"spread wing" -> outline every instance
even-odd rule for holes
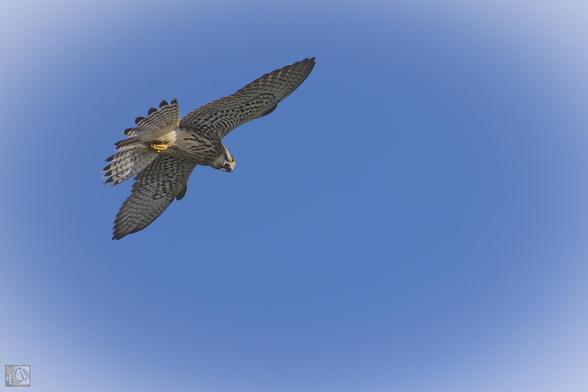
[[[136,180],[132,188],[132,193],[122,206],[115,219],[113,239],[120,239],[129,234],[142,230],[162,214],[175,198],[181,199],[186,191],[188,179],[196,164],[187,160],[174,157],[164,154],[159,154],[156,159],[137,175]]]
[[[206,132],[216,131],[224,138],[230,131],[244,123],[271,113],[276,107],[279,102],[283,100],[299,87],[311,72],[315,64],[315,58],[309,58],[266,74],[231,95],[207,104],[191,112],[181,120],[180,126],[196,129]]]

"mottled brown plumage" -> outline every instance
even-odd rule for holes
[[[161,102],[158,109],[150,108],[146,118],[138,117],[135,121],[137,127],[125,129],[126,138],[116,144],[117,152],[106,160],[110,163],[104,168],[106,181],[116,185],[136,175],[131,195],[124,203],[116,217],[113,239],[118,239],[143,229],[156,219],[175,199],[180,200],[186,193],[189,176],[196,165],[206,165],[229,172],[234,170],[236,164],[232,155],[222,142],[223,137],[240,125],[270,113],[308,77],[315,64],[314,58],[309,58],[266,74],[231,95],[209,103],[191,112],[180,121],[180,112],[177,100]]]

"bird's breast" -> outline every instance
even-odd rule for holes
[[[211,140],[204,135],[200,135],[195,133],[185,131],[181,129],[177,131],[177,137],[175,143],[176,148],[188,154],[196,161],[200,164],[209,164],[217,155],[217,149],[213,140]]]

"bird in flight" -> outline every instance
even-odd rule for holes
[[[228,172],[235,170],[236,160],[221,140],[237,127],[251,120],[267,115],[276,109],[277,105],[301,85],[315,66],[315,58],[307,58],[264,75],[232,94],[202,106],[191,112],[181,119],[179,105],[176,99],[161,102],[158,109],[150,108],[147,117],[135,118],[136,127],[124,130],[127,138],[115,143],[116,152],[107,159],[108,164],[103,170],[106,183],[116,185],[135,176],[131,194],[121,207],[114,222],[113,239],[119,240],[127,235],[142,230],[158,218],[174,200],[181,200],[186,194],[189,176],[197,164]]]

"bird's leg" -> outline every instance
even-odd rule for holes
[[[152,149],[158,153],[160,153],[168,149],[169,147],[169,143],[165,142],[155,141],[155,142],[150,144],[150,146]]]

